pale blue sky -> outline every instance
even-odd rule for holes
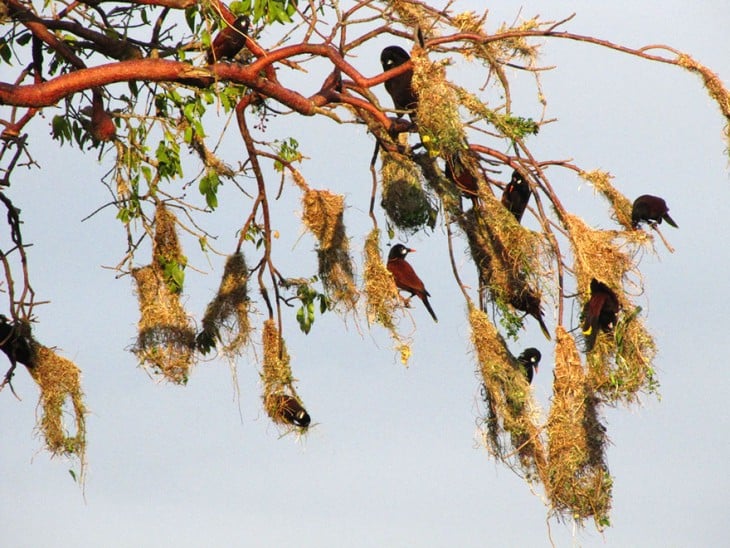
[[[463,301],[452,279],[442,228],[429,238],[415,236],[408,243],[419,251],[409,258],[431,292],[438,325],[416,304],[413,355],[409,369],[402,368],[381,329],[362,335],[351,320],[345,329],[333,313],[318,319],[310,336],[303,336],[289,315],[286,336],[299,391],[316,425],[304,439],[282,438],[261,409],[257,367],[252,357],[239,361],[240,413],[226,362],[200,363],[185,388],[152,382],[125,349],[133,343],[138,312],[130,281],[100,267],[118,263],[126,241],[111,208],[83,223],[79,221],[109,198],[98,179],[110,164],[96,165],[94,155],[44,144],[47,127],[38,122],[32,150],[44,169],[17,173],[9,193],[21,211],[37,297],[53,301],[37,310],[36,337],[47,346],[56,345],[81,367],[90,414],[86,501],[61,460],[51,460],[34,434],[37,389],[25,371],[19,371],[13,385],[24,401],[18,403],[7,390],[0,394],[0,527],[3,546],[294,546],[333,547],[549,546],[544,505],[513,472],[494,462],[475,440],[479,391]],[[543,46],[543,63],[559,67],[543,77],[551,117],[559,118],[530,142],[540,159],[572,158],[582,167],[607,169],[628,197],[649,193],[664,195],[681,229],[663,229],[677,253],[671,254],[657,241],[657,254],[642,258],[647,293],[639,299],[659,348],[656,362],[663,399],[646,398],[643,406],[605,411],[609,434],[608,463],[615,480],[612,526],[602,536],[589,527],[573,536],[571,525],[549,522],[557,546],[718,546],[726,542],[729,443],[726,386],[730,377],[721,344],[727,331],[730,193],[722,116],[695,76],[672,67],[623,56],[589,45],[549,40]],[[491,12],[489,29],[521,12],[556,20],[578,12],[566,29],[636,46],[663,42],[693,55],[730,83],[730,41],[726,0],[698,2],[501,2]],[[367,229],[372,143],[362,130],[309,119],[300,125],[288,118],[269,122],[269,136],[295,135],[311,160],[302,169],[313,186],[329,186],[348,195],[346,221],[357,258]],[[288,276],[314,269],[311,238],[300,237],[298,191],[287,183],[282,201],[274,206],[282,238],[276,242],[275,259]],[[247,210],[239,192],[229,183],[222,188],[220,211],[203,223],[220,236],[216,248],[230,252]],[[565,203],[603,228],[612,227],[601,199],[570,173],[550,175]],[[188,310],[199,316],[217,287],[223,260],[213,257],[214,272],[188,241],[191,264],[209,274],[187,273]],[[530,329],[515,350],[535,344],[544,352],[542,365],[533,385],[537,399],[547,408],[551,391],[551,350],[537,330]],[[232,163],[243,157],[241,138],[232,131],[224,143],[224,156]],[[385,41],[356,62],[365,74],[379,73],[378,53]],[[517,100],[528,101],[527,83]],[[382,86],[377,94],[389,105]],[[55,109],[45,109],[47,123]]]

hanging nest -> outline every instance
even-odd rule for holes
[[[86,434],[85,417],[87,413],[80,382],[81,371],[73,362],[55,353],[55,351],[32,340],[31,345],[33,367],[28,367],[28,371],[40,388],[40,405],[42,409],[42,416],[38,425],[49,451],[54,455],[76,456],[83,466],[85,462]],[[75,434],[70,435],[63,424],[64,406],[69,399],[72,406],[75,422]]]
[[[290,357],[273,318],[264,321],[262,338],[263,346],[263,369],[261,374],[264,390],[263,402],[268,415],[275,423],[292,427],[297,427],[302,431],[306,430],[309,424],[308,416],[293,385],[294,381],[290,364]],[[300,409],[305,412],[307,419],[299,424],[294,420]]]
[[[439,156],[443,158],[448,158],[464,149],[466,138],[458,109],[459,105],[457,95],[453,87],[446,79],[445,68],[449,61],[431,62],[419,47],[412,56],[413,68],[412,86],[419,99],[416,115],[421,140],[432,157]]]
[[[485,309],[489,301],[494,302],[502,314],[504,325],[513,336],[522,325],[520,317],[514,310],[542,317],[542,280],[548,275],[549,251],[542,236],[521,226],[510,212],[493,196],[482,192],[479,208],[473,208],[459,217],[458,222],[467,237],[472,258],[478,270],[481,307]]]
[[[554,511],[560,516],[580,521],[591,516],[599,529],[609,524],[608,518],[611,506],[613,481],[605,461],[606,430],[599,420],[597,399],[592,394],[582,367],[578,350],[574,339],[560,325],[556,330],[557,340],[555,354],[553,397],[548,423],[548,465],[545,486]]]
[[[426,226],[434,229],[438,211],[432,199],[422,185],[419,167],[408,156],[398,153],[382,151],[381,155],[382,163],[381,171],[382,187],[382,199],[381,204],[391,222],[399,229],[413,233]]]
[[[246,265],[244,256],[240,251],[227,258],[218,292],[214,298],[207,306],[202,322],[202,331],[196,336],[196,343],[198,350],[205,354],[216,346],[216,341],[221,339],[221,329],[230,335],[223,347],[223,352],[228,355],[238,355],[250,340],[251,328],[249,316],[250,301],[247,290],[247,284],[249,277],[249,271]]]
[[[638,395],[642,392],[651,394],[658,393],[659,387],[652,364],[656,351],[655,343],[640,318],[641,307],[634,307],[632,312],[624,314],[619,320],[610,337],[599,337],[596,346],[587,356],[587,374],[589,387],[599,395],[603,402],[611,404],[620,403],[629,404],[638,402]]]
[[[182,292],[184,277],[184,269],[187,263],[187,258],[183,255],[176,231],[177,218],[167,208],[163,203],[157,205],[155,217],[155,231],[152,250],[154,262],[158,265],[162,274],[171,291],[178,293]]]
[[[484,421],[486,428],[483,437],[488,450],[498,459],[512,465],[510,458],[516,455],[520,458],[513,466],[517,466],[529,481],[538,477],[540,472],[545,466],[545,457],[539,422],[540,414],[532,399],[528,381],[519,363],[511,354],[507,348],[505,342],[485,313],[474,306],[470,306],[469,319],[471,326],[471,336],[485,390],[484,393],[487,406],[487,415]]]
[[[366,313],[369,324],[378,323],[388,330],[396,345],[396,349],[400,354],[402,365],[407,365],[411,352],[409,341],[402,337],[398,332],[394,321],[393,314],[400,301],[399,294],[392,275],[388,270],[381,257],[381,252],[379,244],[380,236],[380,231],[375,227],[367,237],[364,246],[364,285],[363,289],[366,299]]]
[[[606,402],[634,402],[640,390],[652,393],[658,391],[658,384],[651,364],[656,352],[655,345],[639,316],[640,310],[626,295],[623,289],[623,280],[634,267],[631,250],[635,242],[631,241],[620,242],[620,237],[627,233],[593,230],[575,216],[565,215],[565,225],[568,229],[574,256],[574,269],[582,308],[590,298],[590,283],[594,278],[607,286],[617,296],[620,312],[618,321],[612,332],[598,334],[595,346],[587,355],[589,383]],[[619,245],[629,246],[628,252],[622,251]],[[632,235],[640,231],[630,231]]]
[[[325,190],[317,190],[307,189],[303,197],[303,219],[304,223],[317,239],[319,245],[317,250],[319,269],[319,274],[328,298],[334,303],[343,305],[346,311],[353,310],[359,297],[354,279],[353,266],[349,251],[349,241],[346,235],[343,219],[344,207],[344,197]]]

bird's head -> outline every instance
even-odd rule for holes
[[[398,46],[387,46],[381,53],[380,59],[384,71],[386,71],[401,65],[410,60],[409,54],[402,48]]]
[[[399,259],[404,259],[408,253],[417,251],[414,249],[408,248],[401,244],[395,244],[391,249],[388,256],[388,260]]]
[[[518,359],[525,365],[531,365],[537,373],[539,363],[541,359],[541,354],[539,350],[531,347],[524,350],[520,355]]]

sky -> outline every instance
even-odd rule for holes
[[[543,76],[549,116],[557,119],[529,143],[540,159],[570,158],[583,168],[610,170],[616,186],[631,198],[646,193],[664,196],[680,229],[662,228],[675,253],[656,241],[656,253],[645,253],[641,260],[646,292],[639,300],[659,350],[656,360],[661,397],[645,397],[638,406],[603,410],[610,440],[606,458],[614,479],[612,526],[602,533],[547,519],[543,501],[509,470],[492,459],[476,438],[479,390],[464,303],[452,278],[443,227],[406,241],[419,251],[408,258],[428,287],[440,323],[434,324],[418,302],[401,325],[414,337],[409,368],[402,367],[384,331],[330,314],[318,318],[308,337],[297,330],[292,309],[284,327],[299,392],[316,424],[305,437],[283,436],[261,410],[261,388],[254,354],[236,363],[238,393],[229,364],[221,360],[199,363],[185,388],[155,381],[141,369],[128,349],[134,342],[138,311],[130,279],[110,271],[125,251],[125,238],[111,208],[81,222],[109,197],[99,180],[111,161],[45,142],[53,108],[37,124],[33,152],[43,169],[16,173],[9,195],[22,213],[34,288],[39,299],[52,301],[36,309],[35,337],[81,366],[88,407],[88,466],[85,495],[67,472],[74,464],[49,457],[35,433],[37,389],[25,371],[18,371],[13,384],[21,402],[7,390],[0,393],[0,527],[4,546],[300,546],[305,547],[522,546],[574,546],[718,546],[726,542],[730,414],[724,401],[729,368],[720,358],[727,329],[730,191],[723,118],[697,77],[673,67],[627,57],[589,45],[552,40],[544,43],[541,62],[558,67]],[[633,46],[663,43],[696,56],[730,85],[730,41],[725,0],[694,3],[652,0],[643,2],[502,2],[490,11],[489,30],[519,14],[557,20],[577,13],[565,29]],[[311,184],[347,194],[346,221],[356,258],[367,230],[372,142],[363,130],[316,120],[294,123],[291,117],[271,121],[267,137],[295,135],[310,160],[301,168]],[[274,254],[279,268],[293,276],[314,270],[313,240],[299,228],[299,193],[287,182],[282,199],[273,206],[280,235]],[[195,242],[187,242],[192,267],[187,273],[186,306],[198,318],[217,288],[224,259],[195,254]],[[216,248],[230,253],[248,210],[239,192],[230,183],[222,188],[220,211],[202,222],[217,235]],[[600,228],[613,228],[602,199],[570,173],[550,175],[565,203]],[[544,356],[532,389],[545,410],[551,395],[552,350],[530,324],[519,347],[539,346]],[[241,139],[232,130],[222,144],[225,158],[244,158]],[[365,75],[381,72],[377,55],[385,41],[357,63]],[[527,106],[533,92],[527,82],[516,98]],[[456,3],[465,10],[481,3]],[[382,86],[377,94],[389,105]]]

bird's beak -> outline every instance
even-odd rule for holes
[[[533,367],[535,374],[537,374],[539,369],[538,365],[534,365]]]
[[[407,252],[416,252],[416,250],[411,248],[407,250],[409,251]]]

